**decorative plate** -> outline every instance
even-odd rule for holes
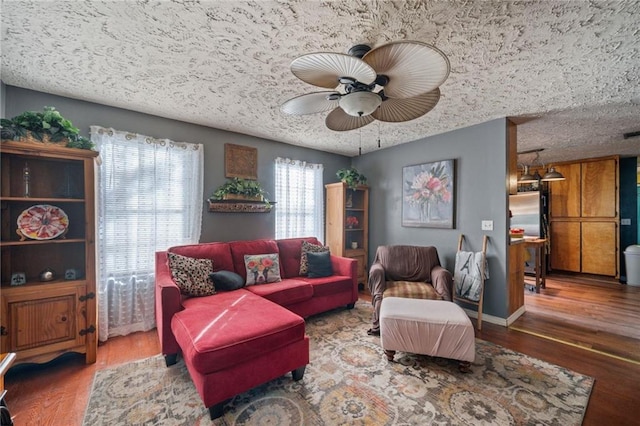
[[[62,235],[66,232],[69,224],[68,217],[64,211],[58,207],[50,205],[35,205],[23,211],[17,218],[18,233],[24,237],[36,240],[46,240],[53,239]]]

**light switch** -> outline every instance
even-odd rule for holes
[[[493,221],[491,220],[482,220],[481,229],[485,231],[492,231],[493,229]]]

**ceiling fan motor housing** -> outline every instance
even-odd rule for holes
[[[352,47],[347,51],[349,55],[357,57],[361,59],[363,56],[371,50],[371,46],[363,44],[359,44]]]

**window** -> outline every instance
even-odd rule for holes
[[[182,143],[93,126],[90,131],[102,161],[97,168],[98,182],[97,194],[98,204],[98,245],[97,262],[99,302],[99,339],[104,342],[108,337],[149,330],[155,326],[154,303],[155,269],[155,252],[166,249],[174,245],[197,243],[200,237],[202,213],[203,171],[203,145]]]
[[[315,237],[322,241],[324,236],[324,208],[323,165],[282,158],[276,158],[275,169],[276,211],[276,226],[275,235],[277,239],[299,237]]]

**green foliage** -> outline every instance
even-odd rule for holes
[[[228,179],[228,180],[215,191],[211,197],[214,200],[222,200],[225,194],[231,194],[242,195],[250,197],[259,196],[263,196],[264,202],[268,203],[266,196],[267,194],[261,186],[259,182],[255,180],[236,178]]]
[[[339,179],[343,182],[345,182],[350,189],[356,189],[360,185],[365,185],[368,179],[355,168],[352,167],[347,169],[340,169],[336,174]]]
[[[26,111],[21,114],[10,119],[0,119],[0,125],[2,126],[1,133],[2,140],[19,140],[28,135],[28,131],[37,140],[43,141],[46,134],[51,142],[67,141],[66,146],[71,148],[92,149],[94,145],[91,140],[79,134],[79,129],[73,126],[72,122],[63,117],[54,107],[46,107],[45,105],[43,112]]]

